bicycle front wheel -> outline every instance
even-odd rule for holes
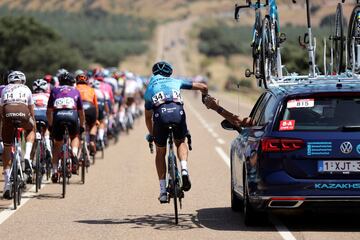
[[[271,64],[272,64],[271,57],[270,36],[270,24],[269,20],[266,16],[263,20],[262,26],[261,39],[261,49],[262,69],[262,80],[264,88],[267,89],[268,87],[268,83],[270,82],[271,72],[272,67]]]
[[[344,37],[343,20],[343,16],[342,5],[338,2],[335,18],[335,25],[334,40],[333,38],[334,44],[334,49],[335,59],[334,57],[335,62],[334,65],[336,74],[338,74],[345,71],[344,70],[343,58],[344,52]]]

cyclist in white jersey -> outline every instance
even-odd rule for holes
[[[2,136],[4,144],[3,165],[4,179],[5,183],[4,186],[3,197],[7,199],[11,198],[10,189],[10,177],[11,155],[11,148],[13,144],[15,131],[15,121],[19,123],[19,126],[25,130],[26,146],[24,158],[25,158],[25,172],[28,176],[27,183],[31,182],[32,178],[31,176],[32,170],[31,163],[29,160],[35,136],[34,106],[31,90],[25,85],[26,81],[25,74],[19,71],[14,71],[9,74],[8,79],[8,85],[3,90],[1,96],[0,109],[2,124]]]

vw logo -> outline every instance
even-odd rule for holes
[[[349,154],[351,153],[353,148],[351,143],[349,142],[343,142],[340,147],[341,152],[345,154]]]

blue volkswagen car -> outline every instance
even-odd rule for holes
[[[360,208],[360,81],[315,80],[300,84],[291,84],[269,89],[260,96],[252,110],[250,116],[254,122],[254,126],[238,129],[239,135],[232,142],[230,155],[231,161],[231,206],[234,211],[243,211],[245,224],[254,224],[270,210],[275,209],[290,209],[347,206]],[[227,129],[232,128],[226,121],[221,124]]]

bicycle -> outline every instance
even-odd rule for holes
[[[253,64],[253,69],[252,73],[248,68],[245,72],[246,77],[253,75],[258,79],[258,86],[263,86],[267,89],[272,76],[282,77],[282,66],[280,48],[280,44],[286,41],[286,36],[284,33],[280,33],[279,15],[278,14],[276,0],[266,0],[265,5],[259,0],[254,4],[250,0],[246,0],[247,5],[243,6],[235,5],[235,19],[239,20],[239,11],[243,8],[251,8],[255,10],[255,22],[253,28],[253,36],[251,46],[252,46]],[[261,15],[261,8],[265,8],[268,7],[268,13],[262,20]]]
[[[349,22],[349,25],[347,39],[347,47],[349,51],[349,61],[352,68],[353,72],[359,72],[360,62],[360,53],[359,55],[360,49],[360,0],[355,1],[357,2],[356,6],[353,8]]]
[[[89,151],[88,147],[89,143],[89,133],[87,128],[86,133],[83,133],[81,139],[81,147],[80,152],[81,152],[79,160],[79,164],[81,165],[81,180],[84,185],[85,183],[85,173],[87,173],[90,165],[89,155]],[[95,158],[94,155],[93,158]]]
[[[167,159],[167,171],[166,184],[167,188],[166,189],[169,197],[167,202],[170,203],[170,199],[173,198],[175,217],[175,224],[178,224],[178,201],[180,209],[182,208],[182,200],[185,196],[182,187],[182,179],[181,174],[177,166],[177,162],[174,150],[173,133],[174,125],[168,125],[169,132],[168,139],[168,147],[169,149]],[[191,141],[191,136],[188,132],[187,137],[190,152],[192,150]],[[150,152],[153,153],[153,140],[148,140],[149,144]]]
[[[21,131],[20,126],[21,122],[14,119],[13,124],[15,126],[14,141],[14,145],[12,151],[12,166],[10,170],[10,173],[11,195],[13,199],[14,209],[15,211],[17,208],[17,206],[21,204],[21,198],[22,192],[26,187],[26,186],[23,173],[22,165],[21,142]]]
[[[47,156],[46,151],[46,147],[45,143],[44,134],[43,134],[47,124],[43,121],[36,121],[37,128],[36,137],[36,163],[34,167],[35,175],[35,181],[36,191],[37,193],[40,188],[41,190],[42,178],[44,173],[47,172],[47,176],[49,176],[51,169],[51,162],[49,156]]]
[[[263,4],[258,0],[254,5],[250,0],[246,0],[247,5],[240,5],[236,4],[235,7],[235,20],[239,20],[239,14],[240,10],[246,8],[250,8],[254,10],[255,12],[255,22],[253,26],[252,35],[252,39],[251,44],[253,61],[253,65],[252,72],[250,69],[246,69],[245,72],[245,76],[249,78],[253,75],[258,79],[258,84],[261,88],[261,80],[260,80],[262,76],[261,73],[262,66],[261,51],[261,37],[262,19],[261,8],[265,8],[265,4]]]
[[[61,156],[59,160],[58,176],[59,182],[60,184],[60,177],[62,180],[62,197],[65,198],[66,192],[66,185],[70,183],[70,179],[72,174],[72,164],[70,148],[70,144],[69,139],[70,139],[68,127],[68,123],[62,123],[62,127],[64,127],[65,131],[63,137],[63,144],[61,154]]]

